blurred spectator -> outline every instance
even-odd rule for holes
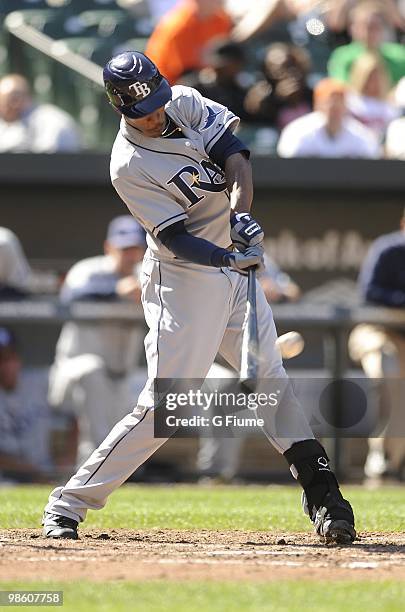
[[[256,2],[245,3],[245,7],[244,14],[239,15],[239,20],[232,32],[232,38],[240,42],[245,42],[257,35],[262,33],[272,26],[276,23],[282,21],[284,22],[293,21],[305,15],[312,16],[315,14],[323,14],[328,10],[330,3],[325,0],[260,0]]]
[[[390,391],[385,396],[385,403],[389,400],[389,404],[384,405],[384,400],[380,408],[386,414],[387,424],[380,438],[370,438],[369,452],[365,466],[366,477],[376,478],[387,472],[395,476],[405,478],[405,416],[403,403],[405,376],[405,330],[373,325],[359,325],[353,331],[349,339],[350,356],[356,361],[360,361],[368,377],[377,379]],[[372,244],[361,269],[359,279],[360,294],[365,302],[386,307],[405,308],[405,210],[400,223],[400,230],[380,237]],[[388,453],[388,463],[385,454]]]
[[[405,77],[403,77],[396,85],[394,91],[393,100],[396,106],[401,109],[402,114],[405,114]]]
[[[185,73],[202,68],[204,65],[203,52],[206,45],[215,38],[228,35],[231,29],[231,19],[222,8],[223,0],[183,0],[163,17],[150,37],[145,53],[150,59],[156,63],[161,73],[173,84]]]
[[[405,117],[401,117],[396,119],[390,123],[387,129],[385,147],[386,157],[392,159],[405,160]]]
[[[195,88],[205,97],[212,100],[217,101],[226,106],[236,114],[243,121],[248,123],[251,119],[249,113],[245,111],[244,102],[247,90],[241,83],[241,77],[245,64],[245,54],[242,46],[237,43],[220,41],[211,46],[207,51],[206,58],[208,66],[204,68],[196,73],[192,73],[180,79],[180,83]]]
[[[342,83],[333,79],[324,79],[319,82],[314,91],[314,103],[315,111],[292,122],[282,132],[278,146],[278,154],[282,157],[319,157],[340,158],[344,157],[359,158],[379,158],[379,146],[376,138],[371,131],[356,120],[347,116],[346,99],[347,87]]]
[[[390,82],[388,73],[379,56],[374,53],[369,52],[360,56],[353,64],[350,74],[349,82],[351,89],[347,97],[347,106],[351,115],[368,127],[373,130],[380,142],[383,142],[388,125],[392,121],[399,115],[399,109],[387,99],[390,91]]]
[[[265,264],[265,271],[260,275],[259,280],[265,294],[266,298],[269,303],[294,302],[298,300],[301,296],[301,291],[299,287],[291,278],[288,274],[281,270],[277,264],[266,254],[264,258]]]
[[[330,9],[328,17],[328,24],[330,28],[337,32],[343,31],[346,27],[348,22],[350,13],[354,6],[356,6],[368,0],[335,0],[330,3]],[[401,6],[398,6],[395,0],[378,0],[379,8],[382,10],[391,26],[397,29],[401,30],[405,29],[405,18],[401,11]]]
[[[30,267],[24,253],[20,242],[16,235],[10,230],[0,226],[0,300],[21,299],[28,295],[31,272]]]
[[[19,354],[15,336],[9,329],[0,326],[0,478],[22,482],[42,482],[48,480],[53,467],[50,455],[50,414],[47,402],[47,377],[22,369],[22,362]]]
[[[265,80],[259,81],[249,90],[245,102],[246,109],[257,122],[273,124],[277,129],[281,130],[289,123],[295,119],[311,112],[313,94],[306,81],[310,68],[310,57],[304,49],[282,43],[274,43],[268,48],[264,62],[264,71]]]
[[[49,395],[51,406],[57,409],[73,410],[79,420],[79,463],[100,444],[116,423],[132,409],[136,399],[131,386],[133,373],[143,349],[144,330],[131,324],[112,320],[100,324],[83,321],[70,321],[64,325],[57,344],[55,362],[51,370]],[[76,263],[68,273],[59,295],[63,303],[71,303],[78,300],[116,301],[122,299],[135,303],[140,303],[140,266],[145,250],[145,232],[131,215],[124,215],[111,220],[104,245],[104,255],[86,259]]]
[[[363,54],[368,51],[373,52],[380,56],[388,71],[391,82],[395,84],[405,75],[405,46],[398,43],[385,41],[385,36],[387,21],[378,2],[368,1],[357,5],[350,14],[350,29],[352,40],[350,44],[339,47],[332,53],[328,66],[329,75],[346,82],[350,80],[350,73],[353,63]]]
[[[329,11],[334,3],[327,0],[259,0],[253,3],[245,0],[244,9],[233,10],[233,4],[241,4],[236,0],[229,0],[231,13],[237,17],[237,23],[232,32],[232,38],[240,42],[245,42],[269,29],[278,22],[296,22],[296,24],[305,24],[305,31],[317,37],[325,31],[325,23],[328,19]]]
[[[180,0],[147,0],[147,4],[149,8],[149,12],[152,19],[153,23],[156,23],[177,4],[178,4]]]
[[[39,153],[72,152],[80,150],[80,141],[79,132],[73,120],[67,113],[52,105],[48,104],[35,105],[32,98],[28,82],[23,76],[16,74],[9,74],[0,79],[0,152],[10,152],[15,153],[26,152]]]
[[[389,125],[387,129],[385,145],[385,153],[387,158],[405,160],[405,80],[405,76],[398,83],[395,89],[394,96],[394,101],[398,109],[398,111],[402,116],[392,121]]]
[[[359,281],[361,294],[364,300],[390,307],[405,307],[405,211],[400,223],[400,230],[380,237],[372,245],[361,270]]]

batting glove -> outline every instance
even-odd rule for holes
[[[264,267],[263,257],[256,247],[252,247],[251,249],[247,249],[244,253],[239,253],[237,252],[228,254],[224,257],[225,263],[227,266],[243,275],[247,275],[247,269],[254,266],[259,273]]]
[[[231,222],[231,230],[230,235],[233,243],[239,251],[244,252],[249,247],[258,245],[264,240],[264,233],[261,227],[255,219],[248,213],[237,213],[231,217],[230,224]]]

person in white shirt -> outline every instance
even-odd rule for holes
[[[81,149],[81,144],[79,130],[70,115],[53,105],[48,104],[34,105],[28,81],[22,75],[16,74],[9,74],[0,79],[0,153],[20,153],[27,152],[38,153],[75,152]]]
[[[403,77],[396,86],[394,96],[394,101],[399,110],[400,116],[392,121],[389,125],[387,129],[385,144],[385,154],[387,158],[392,159],[405,160],[405,77]]]
[[[391,82],[388,72],[381,60],[376,54],[369,52],[361,55],[354,63],[351,70],[349,83],[352,88],[347,97],[347,104],[348,110],[353,117],[372,130],[376,135],[381,144],[384,140],[388,124],[399,116],[400,111],[389,98]]]
[[[17,236],[10,230],[4,227],[0,227],[0,300],[23,298],[29,293],[30,278],[32,273],[20,242]]]
[[[405,117],[401,117],[396,119],[389,124],[387,131],[385,146],[386,157],[392,159],[405,160]]]
[[[318,83],[314,91],[314,105],[315,111],[297,119],[285,127],[281,134],[277,151],[279,156],[284,158],[303,157],[350,158],[380,158],[380,146],[374,133],[355,119],[348,116],[346,102],[347,86],[335,79],[325,78]]]

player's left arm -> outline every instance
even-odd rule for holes
[[[234,245],[243,252],[250,247],[258,247],[263,242],[264,234],[262,229],[255,219],[250,215],[253,197],[253,183],[251,163],[249,159],[250,155],[249,149],[235,136],[231,130],[227,129],[219,140],[215,143],[210,152],[211,159],[224,170],[228,191],[230,196],[231,214],[230,218],[231,226],[231,238]]]
[[[251,163],[243,150],[232,154],[226,159],[225,166],[225,175],[230,198],[231,210],[233,214],[242,213],[249,213],[252,205],[253,197],[253,184]]]

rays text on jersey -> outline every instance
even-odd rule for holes
[[[176,174],[167,181],[167,185],[174,184],[189,201],[190,203],[189,207],[193,206],[204,198],[204,194],[200,195],[200,192],[221,192],[227,189],[225,177],[221,169],[209,160],[202,160],[198,167],[190,165],[182,167]],[[209,179],[203,181],[202,175]]]

